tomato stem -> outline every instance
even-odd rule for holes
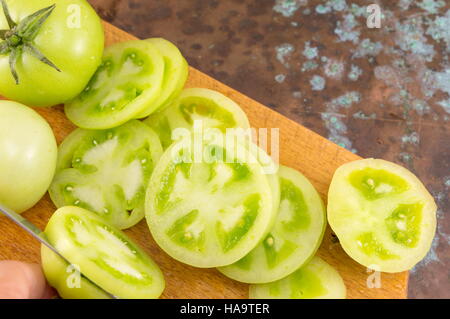
[[[11,50],[9,58],[9,61],[10,69],[16,84],[18,85],[19,83],[19,78],[16,70],[16,66],[18,58],[19,53],[18,50],[20,49],[14,49],[16,50]]]
[[[12,19],[10,15],[10,13],[7,5],[5,1],[6,0],[1,0],[1,2],[4,14],[6,18],[9,28],[12,29],[16,26],[16,24]]]
[[[47,58],[35,47],[28,43],[25,43],[24,45],[24,49],[29,53],[42,62],[48,65],[56,70],[56,71],[61,72],[61,70],[53,63]]]
[[[56,7],[56,3],[47,7],[39,10],[21,20],[18,25],[12,20],[8,7],[5,0],[0,0],[2,5],[3,11],[9,26],[11,30],[0,30],[0,39],[4,40],[4,42],[0,43],[0,54],[10,54],[9,59],[9,63],[12,75],[17,85],[19,84],[19,77],[16,68],[17,62],[21,56],[23,51],[24,50],[31,55],[59,72],[62,72],[57,66],[41,53],[39,49],[35,47],[32,43],[42,26]]]
[[[28,16],[21,21],[17,27],[17,32],[20,37],[24,38],[24,40],[29,41],[33,40],[36,36],[39,30],[43,24],[48,18],[56,7],[55,3],[53,5],[42,9]]]
[[[7,43],[6,42],[2,42],[1,44],[0,42],[0,54],[5,54],[9,52],[9,47]]]
[[[11,30],[0,30],[0,38],[1,40],[5,40],[6,34]]]

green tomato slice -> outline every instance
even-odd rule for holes
[[[75,99],[65,105],[65,112],[68,118],[79,127],[87,129],[107,129],[116,127],[136,117],[147,109],[159,98],[164,78],[164,59],[157,49],[148,41],[131,41],[115,44],[105,49],[102,63],[82,93]]]
[[[273,202],[271,187],[262,167],[245,145],[237,143],[230,147],[230,136],[219,134],[215,137],[204,141],[199,156],[193,140],[188,137],[174,144],[164,153],[151,178],[146,197],[146,218],[152,235],[161,248],[178,261],[201,268],[219,267],[236,262],[254,248],[267,232],[273,218]]]
[[[236,263],[217,269],[228,277],[238,281],[249,283],[265,283],[275,281],[287,276],[296,270],[313,257],[320,245],[323,237],[326,225],[325,209],[322,200],[312,184],[300,172],[282,165],[279,170],[279,174],[281,193],[281,199],[275,225],[261,243],[247,255]]]
[[[250,285],[249,294],[250,299],[346,299],[346,288],[343,279],[335,269],[319,257],[315,256],[306,264],[288,276],[280,280],[269,283]]]
[[[328,200],[328,220],[333,230],[337,235],[344,250],[355,260],[366,267],[385,272],[400,272],[410,269],[425,256],[431,246],[436,227],[436,212],[437,208],[433,198],[416,176],[406,169],[393,163],[377,159],[366,159],[349,163],[342,166],[335,172],[329,191]]]
[[[43,272],[49,284],[56,289],[60,297],[64,299],[110,299],[111,297],[104,291],[93,284],[78,272],[80,271],[73,266],[72,266],[57,255],[44,245],[41,245],[41,261]]]
[[[138,223],[145,216],[145,192],[152,172],[162,153],[162,148],[157,135],[150,128],[139,121],[134,120],[114,129],[96,131],[92,130],[78,129],[68,136],[59,149],[57,172],[49,190],[51,198],[57,207],[61,207],[70,205],[82,207],[96,213],[119,229],[126,229]]]
[[[159,109],[163,108],[172,102],[181,92],[187,80],[189,71],[188,63],[187,62],[177,47],[167,40],[160,38],[152,38],[147,40],[149,42],[159,51],[163,58],[165,67],[164,73],[164,77],[162,85],[162,91],[157,99],[143,112],[136,117],[138,118],[145,118]]]
[[[97,285],[109,293],[119,298],[126,299],[158,298],[164,289],[165,284],[162,272],[152,259],[122,232],[111,225],[95,214],[79,207],[67,206],[56,211],[51,218],[45,230],[45,234],[51,244],[75,267],[84,275]],[[77,289],[62,270],[67,265],[58,257],[52,256],[53,252],[43,249],[42,260],[44,271],[50,283],[61,293],[62,297],[73,298],[91,297],[102,298],[107,297],[83,278]],[[68,268],[63,271],[71,273]]]
[[[248,129],[250,126],[248,119],[244,111],[232,100],[219,92],[203,88],[190,88],[182,91],[181,95],[174,102],[164,109],[159,112],[153,114],[147,119],[144,122],[156,131],[160,138],[164,149],[170,146],[174,140],[172,138],[172,134],[175,129],[180,128],[192,129],[195,121],[200,121],[204,129],[212,128],[216,128],[225,133],[228,128],[241,128]]]

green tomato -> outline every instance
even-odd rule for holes
[[[246,256],[234,264],[220,268],[219,271],[232,279],[248,283],[265,283],[275,281],[287,276],[296,270],[313,257],[319,247],[322,240],[326,225],[326,219],[324,206],[319,195],[311,183],[299,172],[293,169],[281,166],[279,172],[281,195],[281,200],[275,225],[261,243]]]
[[[10,28],[4,12],[0,5],[0,30],[11,30],[4,40],[0,39],[0,94],[10,99],[34,106],[50,106],[63,103],[76,97],[84,88],[100,64],[104,46],[104,36],[103,29],[100,19],[86,0],[5,0],[13,22],[17,25]],[[38,22],[34,21],[30,24],[31,28],[24,28],[28,16],[44,8],[49,9],[35,17],[39,19],[49,14],[40,27],[31,32]],[[10,61],[14,64],[17,75],[18,85],[10,67]]]
[[[150,128],[139,121],[133,120],[117,128],[97,131],[81,129],[76,130],[65,139],[60,147],[57,168],[57,172],[49,191],[51,198],[57,207],[61,207],[70,205],[82,207],[100,215],[117,228],[123,229],[131,227],[140,221],[144,216],[144,202],[146,188],[152,172],[162,153],[162,148],[158,136]]]
[[[152,259],[122,232],[106,222],[100,217],[93,213],[81,208],[68,206],[59,209],[52,216],[44,232],[50,243],[73,265],[69,269],[67,263],[46,248],[42,248],[41,256],[44,272],[50,284],[58,290],[63,298],[106,298],[109,296],[97,288],[84,278],[77,279],[74,270],[76,269],[99,287],[118,298],[125,299],[158,298],[164,289],[165,283],[162,272]]]
[[[234,101],[220,93],[209,89],[199,88],[190,88],[184,90],[179,97],[174,102],[164,109],[159,112],[153,114],[147,119],[144,122],[156,131],[160,137],[164,150],[173,143],[172,134],[175,129],[181,128],[192,129],[195,121],[200,120],[204,129],[216,128],[225,133],[228,128],[241,128],[248,129],[250,126],[248,118],[242,109]]]
[[[57,158],[57,144],[51,128],[45,120],[33,110],[18,103],[7,101],[0,101],[0,202],[11,209],[19,213],[23,212],[36,204],[46,192],[54,175]]]
[[[143,113],[138,116],[138,118],[144,118],[158,110],[164,108],[174,100],[181,92],[185,84],[188,77],[189,69],[188,64],[177,47],[167,40],[160,38],[152,38],[147,40],[149,42],[160,52],[163,57],[165,66],[163,83],[162,86],[162,92],[156,101],[146,109]]]
[[[220,133],[203,142],[202,149],[199,153],[194,139],[186,138],[174,144],[164,153],[156,167],[150,181],[146,198],[146,218],[152,235],[161,248],[178,261],[197,267],[205,268],[218,267],[233,263],[240,259],[253,249],[267,232],[272,220],[273,202],[271,187],[263,169],[251,152],[242,144],[232,144],[231,137],[226,137]]]
[[[316,255],[313,259],[290,275],[280,280],[269,283],[263,284],[250,285],[249,294],[250,299],[346,299],[346,288],[343,279],[336,270]]]
[[[78,272],[80,271],[73,266],[72,266],[44,245],[41,245],[41,262],[43,271],[48,283],[57,290],[60,297],[64,299],[111,299],[110,295],[92,283]]]
[[[116,44],[106,48],[102,63],[90,82],[79,96],[65,105],[65,112],[68,118],[79,127],[87,129],[107,129],[116,127],[140,115],[151,107],[161,95],[164,78],[164,72],[165,66],[163,56],[150,42],[146,41],[135,40]]]
[[[328,198],[328,220],[333,230],[337,235],[344,250],[355,260],[366,267],[385,272],[400,272],[410,269],[423,258],[431,247],[436,228],[436,212],[437,208],[433,198],[416,176],[406,169],[393,163],[376,159],[368,159],[351,162],[342,166],[335,172],[330,186]]]

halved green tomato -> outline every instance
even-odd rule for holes
[[[267,232],[273,219],[273,202],[271,188],[262,166],[245,145],[230,141],[231,137],[220,133],[197,144],[195,139],[186,138],[174,144],[164,153],[151,178],[146,199],[146,218],[152,235],[161,248],[174,258],[189,265],[204,268],[218,267],[234,263],[254,248]]]
[[[316,255],[313,259],[290,275],[280,280],[271,283],[250,285],[249,294],[250,299],[346,299],[346,288],[342,278],[336,270]]]
[[[79,127],[87,129],[107,129],[116,127],[138,116],[153,105],[160,95],[164,77],[164,59],[157,49],[148,41],[131,41],[115,44],[105,49],[103,61],[85,89],[77,98],[65,105],[65,112],[68,118]]]
[[[49,191],[52,200],[57,207],[61,207],[70,205],[82,207],[96,213],[118,228],[123,229],[131,227],[140,221],[144,216],[145,193],[151,174],[163,151],[158,136],[147,126],[137,120],[133,120],[117,128],[99,131],[78,129],[68,136],[59,149],[57,171]]]
[[[185,84],[188,77],[189,68],[187,62],[177,47],[167,40],[160,38],[152,38],[145,41],[150,42],[160,53],[163,57],[165,66],[164,77],[162,85],[162,90],[157,100],[152,103],[145,111],[137,116],[137,118],[145,118],[159,109],[163,108],[173,101],[181,92]]]
[[[45,234],[50,243],[72,264],[72,267],[45,247],[41,250],[42,263],[45,274],[50,284],[56,288],[63,298],[108,298],[106,294],[82,277],[80,281],[75,278],[69,278],[76,276],[74,269],[76,269],[100,287],[109,293],[119,298],[127,299],[158,298],[164,289],[165,283],[162,272],[152,259],[122,232],[111,225],[95,214],[78,207],[67,206],[59,209],[52,216],[45,230]]]
[[[279,174],[281,193],[281,200],[275,225],[270,232],[260,244],[247,255],[236,263],[218,269],[223,274],[235,280],[248,283],[265,283],[275,281],[287,276],[303,265],[314,256],[322,240],[326,224],[325,210],[321,198],[311,183],[300,172],[282,165],[279,170]]]
[[[330,186],[328,198],[328,220],[333,230],[337,235],[344,250],[355,260],[366,267],[385,272],[400,272],[410,269],[425,256],[431,246],[436,227],[436,205],[433,198],[416,176],[403,167],[387,161],[376,159],[366,159],[349,163],[340,167],[335,173]]]
[[[203,88],[190,88],[182,91],[181,95],[174,102],[164,109],[159,112],[153,114],[147,119],[144,122],[156,131],[160,138],[164,149],[170,146],[174,141],[172,138],[173,131],[178,128],[192,129],[194,125],[195,121],[201,121],[202,128],[206,129],[211,128],[216,128],[225,133],[228,128],[243,128],[248,129],[250,125],[247,117],[243,110],[232,100],[219,92]]]
[[[112,297],[104,291],[93,284],[78,272],[80,270],[69,264],[44,245],[41,245],[41,260],[43,271],[47,280],[50,285],[55,288],[61,298],[66,299],[109,299]]]

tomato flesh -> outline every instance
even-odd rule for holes
[[[79,207],[68,206],[58,209],[51,218],[46,228],[45,233],[50,243],[83,274],[97,285],[109,293],[117,297],[126,299],[143,298],[158,298],[164,289],[164,278],[158,266],[134,243],[122,232],[106,222],[97,215]],[[53,285],[66,296],[80,298],[86,294],[100,298],[106,296],[88,284],[84,287],[87,281],[81,281],[81,289],[67,286],[68,282],[66,276],[59,277],[63,264],[53,266],[52,262],[56,259],[52,252],[45,251],[42,255],[45,274]]]
[[[164,76],[164,61],[162,55],[147,41],[131,41],[112,45],[105,50],[102,63],[93,77],[82,93],[75,99],[65,105],[65,111],[68,118],[79,127],[87,129],[107,129],[116,127],[136,117],[154,103],[160,95]]]
[[[337,271],[320,258],[316,256],[310,261],[288,276],[280,280],[269,283],[250,285],[249,294],[250,299],[346,299],[346,288],[342,278]]]
[[[177,47],[167,40],[160,38],[152,38],[145,41],[150,42],[161,54],[163,57],[165,66],[163,83],[162,84],[162,92],[156,101],[142,113],[137,118],[144,118],[160,109],[164,109],[169,104],[180,94],[187,80],[189,70],[187,61],[186,61]]]
[[[177,260],[196,267],[209,268],[231,264],[246,255],[261,239],[267,231],[272,219],[273,203],[271,188],[261,166],[245,146],[238,144],[237,150],[229,161],[221,161],[215,156],[232,151],[225,144],[214,140],[205,142],[205,152],[212,157],[195,162],[193,152],[190,148],[191,140],[185,139],[176,143],[165,152],[152,175],[146,197],[146,217],[150,230],[160,247]],[[221,135],[219,139],[227,139]]]
[[[57,207],[72,205],[78,206],[95,212],[120,229],[128,228],[134,225],[144,217],[144,207],[145,191],[153,169],[162,153],[162,149],[158,137],[150,128],[135,119],[115,129],[95,131],[80,129],[73,132],[60,146],[58,165],[58,170],[50,189],[50,196]]]
[[[220,268],[219,271],[232,279],[248,283],[265,283],[275,281],[287,276],[312,258],[319,246],[322,240],[326,224],[324,207],[320,197],[309,181],[300,173],[293,169],[281,166],[279,172],[281,199],[275,224],[269,233],[261,243],[246,256],[234,264]]]
[[[366,159],[345,164],[336,171],[329,190],[328,207],[328,218],[330,225],[338,237],[343,248],[353,259],[368,267],[387,272],[398,272],[410,269],[423,258],[430,248],[436,227],[436,205],[434,200],[417,177],[406,169],[393,163],[381,160],[371,159]]]
[[[192,129],[195,120],[200,120],[204,129],[213,128],[220,129],[224,134],[227,128],[241,128],[248,129],[250,125],[247,117],[243,110],[232,100],[220,93],[212,90],[200,88],[191,88],[183,90],[180,97],[162,111],[151,115],[145,122],[148,125],[154,129],[160,137],[162,144],[165,149],[173,143],[172,133],[175,129],[180,128]]]

